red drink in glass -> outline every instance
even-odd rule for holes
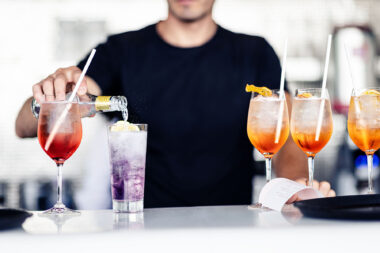
[[[82,129],[79,104],[75,102],[71,103],[66,101],[54,101],[52,102],[46,102],[41,105],[41,110],[39,114],[38,127],[38,139],[41,146],[51,159],[52,158],[56,163],[58,168],[57,185],[57,191],[58,199],[54,207],[44,212],[43,215],[70,214],[78,214],[80,213],[66,208],[62,201],[62,167],[64,162],[76,151],[80,144],[82,136]]]
[[[47,141],[49,134],[47,131],[47,125],[43,125],[39,126],[38,131],[38,138],[41,146],[51,159],[58,163],[62,163],[65,161],[76,151],[80,144],[82,136],[82,129],[80,124],[74,127],[74,133],[57,133],[54,138],[48,150],[45,150],[46,141]]]

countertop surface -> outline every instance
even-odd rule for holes
[[[0,247],[11,250],[33,252],[43,252],[54,248],[53,252],[61,252],[86,247],[96,252],[101,252],[124,247],[146,252],[161,249],[166,251],[187,252],[217,250],[222,252],[259,248],[267,252],[277,252],[284,250],[294,252],[321,252],[322,245],[328,245],[331,250],[335,248],[337,252],[344,248],[346,253],[374,247],[380,249],[380,222],[365,222],[311,219],[303,217],[296,207],[287,206],[282,213],[278,212],[258,209],[251,209],[246,206],[209,206],[201,207],[167,208],[145,209],[143,213],[129,214],[116,214],[111,210],[81,211],[79,216],[56,218],[41,217],[39,212],[33,212],[33,216],[27,219],[20,229],[0,232]]]

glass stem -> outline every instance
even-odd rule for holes
[[[271,170],[272,158],[265,158],[266,172],[266,178],[267,184],[271,179]]]
[[[64,207],[63,203],[62,202],[62,171],[63,163],[57,163],[57,170],[58,168],[57,175],[57,202],[55,206],[58,207]]]
[[[310,156],[308,158],[308,173],[309,177],[308,184],[309,187],[313,187],[313,182],[314,166],[314,157]]]
[[[373,187],[372,178],[373,162],[373,156],[372,154],[368,154],[367,156],[368,172],[368,193],[371,194],[373,193]]]

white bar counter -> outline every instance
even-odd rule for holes
[[[380,252],[380,222],[368,221],[364,222],[311,219],[303,217],[296,208],[289,207],[282,213],[257,209],[252,210],[245,206],[210,206],[208,207],[193,207],[145,209],[143,213],[135,214],[114,214],[112,210],[82,211],[80,216],[54,220],[46,217],[40,217],[38,212],[33,212],[33,216],[25,221],[21,229],[0,232],[0,252],[140,252],[290,252],[352,252],[359,253],[366,249],[376,252]]]

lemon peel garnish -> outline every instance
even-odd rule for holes
[[[258,93],[263,96],[268,97],[268,96],[272,96],[272,92],[269,88],[265,87],[258,87],[252,84],[247,84],[245,90],[247,92],[254,92]]]

